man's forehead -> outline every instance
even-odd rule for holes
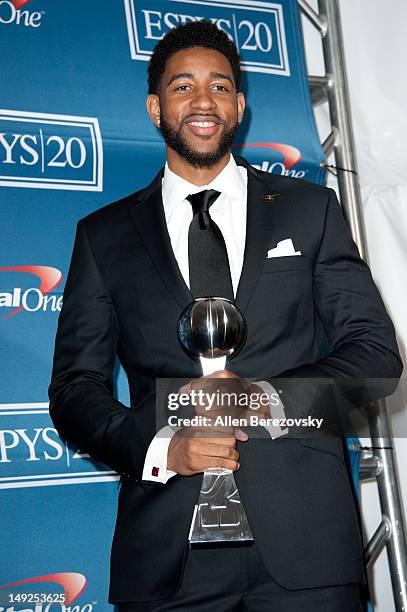
[[[202,47],[191,47],[193,48],[183,49],[176,52],[167,59],[165,73],[176,73],[186,72],[194,74],[198,72],[202,74],[202,71],[224,73],[233,76],[232,68],[230,63],[226,56],[214,49]]]

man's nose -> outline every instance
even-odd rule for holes
[[[211,92],[205,89],[201,89],[196,92],[191,102],[191,106],[196,109],[200,109],[205,110],[212,109],[216,107],[216,103],[211,94]]]

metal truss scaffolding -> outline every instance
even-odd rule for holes
[[[298,0],[301,11],[317,29],[321,33],[326,76],[309,76],[312,100],[314,105],[328,100],[332,130],[322,145],[327,156],[333,152],[335,157],[339,190],[344,213],[362,258],[368,260],[363,222],[361,195],[356,171],[357,167],[353,134],[338,0],[318,0],[318,13],[304,0]],[[381,522],[365,549],[365,560],[367,568],[373,563],[386,543],[396,612],[407,612],[407,561],[406,534],[401,504],[395,455],[390,430],[388,408],[385,400],[379,400],[372,408],[369,419],[371,442],[371,448],[368,456],[362,455],[360,470],[360,477],[362,481],[375,476],[377,482],[382,516]]]

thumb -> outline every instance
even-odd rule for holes
[[[248,434],[238,427],[236,427],[234,432],[235,438],[241,442],[246,442],[249,438]]]

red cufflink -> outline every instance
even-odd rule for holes
[[[153,467],[152,470],[152,476],[157,477],[158,477],[159,473],[159,468],[157,467]]]

